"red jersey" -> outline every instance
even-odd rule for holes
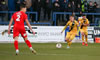
[[[19,11],[15,13],[14,13],[12,17],[14,21],[13,36],[14,39],[17,35],[18,37],[20,33],[23,38],[27,37],[27,36],[24,25],[24,21],[27,20],[27,14],[23,13],[25,12]]]
[[[14,20],[14,27],[24,27],[24,22],[27,18],[27,14],[23,13],[25,12],[19,11],[17,12],[15,12],[12,16],[12,17]]]

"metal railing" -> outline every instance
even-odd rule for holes
[[[55,27],[56,25],[56,18],[58,14],[60,15],[64,14],[62,15],[72,15],[72,13],[70,12],[53,12],[53,19]],[[91,15],[95,16],[96,14],[96,16],[99,15],[100,17],[100,13],[82,13],[86,15]],[[97,25],[96,21],[96,19],[94,23],[92,23],[90,24],[96,26]],[[81,13],[75,13],[75,15],[79,15]]]
[[[30,16],[31,14],[35,14],[35,21],[39,20],[38,19],[38,13],[36,12],[27,12],[25,13],[29,16],[28,17],[29,22],[31,20]],[[14,12],[17,12],[15,11],[0,11],[0,14],[8,14],[8,18],[12,18],[11,17]],[[40,23],[42,22],[38,23],[30,22],[30,24],[35,24],[46,25],[44,24],[51,26],[51,23],[46,22],[48,23]],[[9,24],[9,21],[4,22],[6,21],[0,21],[0,24],[4,24],[5,25]]]
[[[0,11],[0,14],[8,14],[9,18],[11,18],[12,14],[16,12],[17,11]],[[28,14],[28,20],[30,20],[30,17],[29,17],[31,14],[35,14],[36,15],[35,18],[36,22],[38,18],[38,16],[37,12],[26,12],[27,16]],[[9,21],[4,22],[6,21],[1,21],[0,24],[9,24]]]
[[[54,21],[54,25],[56,26],[56,18],[57,16],[56,17],[57,14],[62,15],[62,14],[65,15],[71,15],[73,13],[69,12],[53,12],[52,17],[52,21]],[[4,13],[2,14],[8,14],[11,19],[12,14],[17,11],[0,11],[0,14]],[[35,14],[36,15],[35,18],[36,22],[38,20],[38,16],[37,12],[26,12],[28,16],[29,21],[30,20],[30,16],[31,14]],[[94,16],[97,15],[95,16],[99,15],[100,17],[100,13],[82,13],[88,15],[92,15]],[[45,24],[50,25],[52,24],[48,22],[46,23],[35,23],[31,22],[31,24],[39,24],[44,25]],[[8,24],[9,24],[9,21],[4,22],[6,21],[0,21],[0,24],[5,24],[3,25]],[[99,19],[96,18],[94,22],[95,23],[90,24],[96,26],[97,24],[98,26],[97,21]],[[75,15],[79,15],[79,13],[75,13]]]

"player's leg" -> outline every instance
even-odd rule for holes
[[[71,46],[72,42],[72,41],[75,37],[75,34],[72,34],[70,37],[69,41],[68,46]]]
[[[29,47],[33,54],[34,52],[36,55],[36,51],[33,49],[31,44],[27,37],[23,37],[25,42],[26,42],[27,46]]]
[[[85,45],[88,46],[87,42],[88,38],[86,34],[85,36]]]
[[[27,37],[27,35],[24,27],[23,30],[22,28],[20,32],[21,34],[21,35],[23,38],[25,42],[30,49],[33,53],[35,53],[37,52],[33,49],[31,44]]]
[[[82,37],[82,45],[85,45],[84,36],[83,34]]]
[[[68,31],[65,39],[68,44],[70,36],[70,31],[69,33]]]
[[[70,35],[70,33],[68,31],[65,39],[67,43],[67,48],[71,48],[68,46]]]
[[[85,45],[88,46],[87,41],[88,43],[88,32],[86,30],[85,35]]]
[[[24,40],[28,47],[31,48],[32,48],[32,46],[30,42],[27,38],[26,36],[24,39]]]
[[[16,55],[20,54],[19,53],[18,42],[18,37],[15,37],[14,40],[14,46],[16,50]]]
[[[66,38],[67,44],[67,48],[70,48],[69,42],[70,44],[69,38]]]
[[[81,28],[80,32],[81,30],[82,40],[82,45],[85,45],[84,36],[84,32]]]
[[[68,44],[67,48],[71,46],[72,42],[71,40]]]
[[[25,29],[26,28],[21,28],[20,31],[21,35],[29,48],[32,48],[32,46],[30,42],[27,37],[27,35]]]
[[[13,36],[14,42],[14,46],[16,50],[16,55],[20,54],[19,53],[18,42],[19,33],[18,29],[14,28],[13,31]]]
[[[68,44],[69,44],[69,37],[67,35],[66,40],[67,44],[67,48],[70,48]]]
[[[67,36],[66,39],[65,39],[67,43],[69,42],[69,38]]]

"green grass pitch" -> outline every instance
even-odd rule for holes
[[[89,46],[85,47],[87,46],[83,46],[79,43],[73,43],[70,49],[67,49],[66,47],[66,43],[64,43],[62,44],[62,48],[58,49],[55,47],[57,45],[54,43],[32,43],[33,48],[37,51],[37,55],[32,54],[31,52],[25,43],[21,43],[19,44],[19,48],[20,52],[18,56],[15,55],[15,52],[14,45],[9,43],[6,44],[0,43],[0,60],[100,60],[100,44],[89,44]]]

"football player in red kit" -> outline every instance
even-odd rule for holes
[[[27,9],[25,4],[21,4],[20,7],[20,11],[14,13],[11,18],[8,29],[8,34],[10,34],[10,30],[13,20],[14,22],[13,34],[14,44],[16,50],[16,54],[17,56],[19,52],[18,43],[18,38],[20,33],[26,43],[28,47],[29,47],[32,52],[32,53],[36,53],[37,52],[33,49],[31,44],[27,37],[27,36],[24,25],[24,20],[28,26],[33,33],[34,34],[36,33],[33,31],[31,26],[28,20],[27,15],[26,13],[25,15],[25,13]]]

